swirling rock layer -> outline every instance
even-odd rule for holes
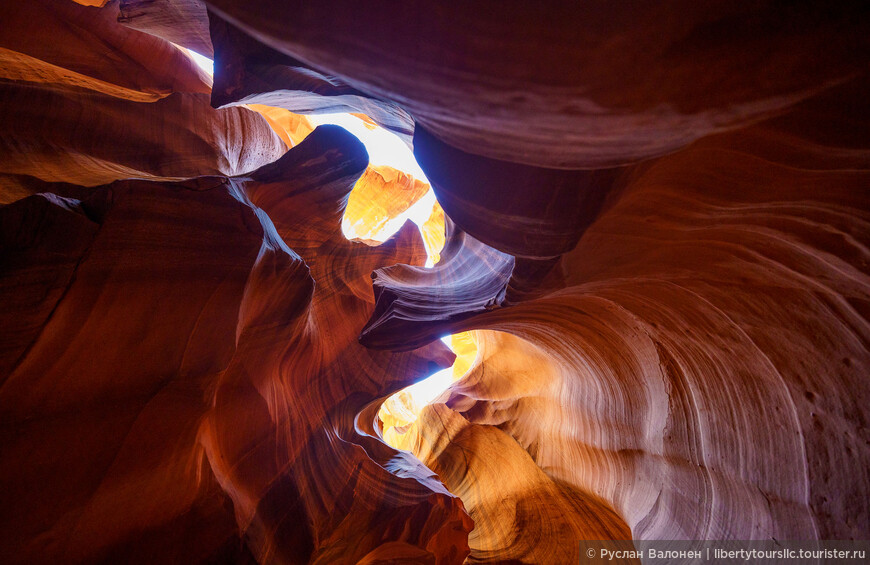
[[[363,147],[341,128],[323,127],[275,163],[238,180],[212,176],[174,184],[128,180],[90,191],[86,201],[36,195],[4,208],[4,248],[14,252],[2,287],[42,289],[50,296],[16,326],[16,339],[4,353],[5,372],[0,393],[5,451],[0,472],[7,492],[3,547],[11,563],[62,557],[72,562],[108,559],[174,561],[255,557],[258,561],[356,563],[389,539],[394,555],[426,555],[440,563],[461,562],[470,524],[460,502],[415,461],[382,445],[379,457],[366,452],[352,422],[357,409],[448,360],[443,346],[401,356],[368,352],[357,343],[355,330],[372,311],[370,271],[384,263],[421,261],[422,241],[412,227],[379,248],[346,241],[339,230],[343,201],[368,162]],[[183,551],[166,540],[180,530],[191,532]],[[308,206],[309,221],[297,223],[296,213]],[[242,532],[247,546],[232,541]],[[153,538],[164,540],[143,552]]]
[[[794,109],[792,114],[745,130],[700,141],[676,154],[633,170],[617,200],[586,230],[576,249],[561,259],[567,289],[455,324],[449,329],[488,328],[511,334],[479,332],[479,362],[444,401],[473,424],[495,425],[515,438],[549,476],[606,499],[627,522],[634,537],[645,539],[864,539],[870,531],[868,422],[866,374],[870,361],[868,250],[869,151],[862,133],[869,113],[860,98],[867,82],[862,79]],[[446,433],[421,425],[417,432],[437,444]],[[475,469],[465,454],[454,464]],[[517,556],[506,546],[500,558]]]
[[[210,79],[175,45],[154,36],[127,28],[116,21],[117,4],[100,9],[82,7],[71,2],[5,2],[4,31],[0,43],[0,186],[4,187],[1,203],[30,194],[28,177],[93,186],[120,179],[149,177],[176,179],[212,174],[232,175],[250,171],[280,156],[287,147],[256,114],[240,107],[216,111],[209,106]]]
[[[522,2],[371,6],[339,0],[318,3],[168,0],[157,2],[4,2],[0,38],[0,472],[0,562],[200,563],[576,563],[579,538],[866,539],[870,534],[870,127],[867,7],[861,3],[670,3],[636,7],[597,2],[543,8]],[[422,229],[430,249],[447,240],[438,266],[425,270],[424,242],[410,223],[380,246],[346,240],[339,229],[352,188],[366,171],[368,156],[359,142],[338,127],[319,127],[284,111],[354,110],[401,135],[413,148],[442,203]],[[385,398],[453,361],[438,337],[471,329],[478,352],[466,375],[419,415],[401,414],[389,436],[409,452],[387,446],[378,412]],[[173,42],[215,55],[215,86]],[[415,196],[423,187],[382,179],[377,197],[404,184]],[[410,198],[375,203],[392,214]]]
[[[608,2],[558,2],[544,10],[530,2],[472,2],[445,9],[436,2],[424,0],[372,7],[349,0],[330,0],[313,9],[302,2],[211,0],[208,5],[259,40],[375,98],[399,104],[432,134],[459,150],[490,158],[542,167],[584,169],[608,168],[673,151],[700,137],[780,112],[795,102],[866,69],[870,32],[865,6],[859,2],[806,2],[785,7],[774,1],[739,6],[726,2],[702,5],[688,0],[631,8]]]

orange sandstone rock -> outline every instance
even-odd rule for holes
[[[867,6],[859,2],[664,3],[629,9],[617,3],[528,4],[407,2],[386,8],[339,0],[317,3],[253,1],[129,0],[94,9],[69,2],[4,2],[0,39],[0,196],[0,337],[0,556],[3,562],[248,563],[354,563],[571,562],[580,538],[866,539],[870,531],[868,414],[870,361],[870,164]],[[309,129],[301,118],[262,108],[274,128],[245,104],[259,104],[299,113],[340,110],[364,114],[412,144],[440,202],[422,231],[409,224],[380,247],[344,239],[339,226],[351,188],[366,169],[365,150],[339,127]],[[455,371],[469,370],[433,405],[422,409],[404,401],[377,417],[384,399],[455,360],[437,338],[471,330],[477,353],[459,350]],[[216,56],[215,86],[173,42]],[[421,264],[442,235],[447,242],[435,269]],[[390,429],[409,453],[385,444]],[[378,203],[385,210],[401,209],[410,199]]]
[[[375,241],[383,239],[383,232],[389,220],[398,216],[407,210],[430,189],[429,185],[406,173],[387,166],[370,166],[357,183],[348,200],[343,221],[358,239]]]

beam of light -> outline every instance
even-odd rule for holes
[[[213,60],[194,51],[186,48],[181,47],[195,62],[200,68],[213,77],[214,71],[214,64]]]
[[[411,395],[418,407],[422,407],[429,404],[443,393],[454,381],[452,366],[441,370],[426,378],[404,389],[404,391]]]

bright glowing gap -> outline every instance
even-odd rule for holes
[[[214,73],[214,64],[213,60],[190,49],[177,44],[173,44],[178,48],[184,52],[204,71],[212,77]]]
[[[410,148],[398,137],[391,132],[357,116],[349,113],[306,115],[308,122],[313,126],[331,124],[343,127],[359,139],[367,149],[371,166],[389,167],[409,175],[425,185],[429,185],[428,180],[416,160]],[[383,242],[398,231],[402,226],[409,219],[417,225],[427,245],[427,267],[431,267],[436,259],[432,257],[439,250],[431,248],[434,242],[427,240],[424,224],[433,217],[437,202],[433,191],[430,189],[407,209],[393,217],[378,221],[379,226],[375,233],[367,233],[361,226],[366,223],[362,217],[354,222],[345,217],[342,222],[342,231],[347,239],[363,239]],[[187,48],[176,45],[179,49],[188,54],[197,65],[212,77],[214,72],[213,60]],[[277,127],[271,120],[270,125]]]
[[[332,114],[315,114],[306,116],[314,126],[328,124],[338,125],[344,128],[357,137],[365,146],[369,154],[370,164],[388,166],[411,175],[424,183],[429,184],[428,180],[416,160],[411,150],[400,138],[384,128],[378,127],[372,127],[361,119],[349,113],[336,113]]]
[[[429,182],[416,160],[410,148],[398,137],[391,132],[353,114],[343,113],[334,114],[317,114],[306,116],[313,126],[331,124],[343,127],[359,139],[367,149],[371,167],[379,168],[388,167],[404,173],[428,188]],[[427,245],[427,267],[431,267],[436,261],[433,257],[443,243],[433,245],[433,241],[427,241],[424,224],[440,211],[433,191],[430,186],[427,191],[408,208],[388,218],[371,218],[366,216],[351,218],[346,214],[342,222],[342,231],[346,238],[369,240],[383,242],[398,231],[409,219],[417,225]],[[373,204],[372,214],[383,213],[382,204]],[[366,226],[378,225],[374,232],[369,232]],[[397,189],[396,198],[401,199],[401,190]]]
[[[477,344],[471,331],[441,338],[443,342],[457,355],[452,367],[440,371],[390,396],[382,405],[378,415],[383,425],[382,436],[387,443],[397,449],[410,449],[414,435],[414,425],[424,407],[437,399],[454,383],[466,375],[477,355]]]
[[[448,367],[404,389],[415,401],[420,408],[431,403],[436,398],[442,394],[454,380],[452,367]]]

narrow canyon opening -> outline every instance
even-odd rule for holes
[[[391,395],[382,405],[378,413],[382,428],[382,437],[391,447],[411,451],[411,446],[408,441],[410,429],[418,419],[423,408],[437,399],[454,383],[462,379],[473,364],[477,354],[477,344],[472,332],[461,332],[441,339],[456,356],[453,365]]]
[[[286,140],[295,145],[299,143],[317,126],[330,124],[342,127],[355,136],[365,147],[369,156],[369,166],[350,192],[341,223],[341,231],[347,239],[373,246],[380,245],[396,234],[407,221],[413,222],[420,232],[427,255],[425,267],[431,267],[438,263],[445,241],[445,216],[425,175],[407,144],[363,114],[345,113],[295,115],[284,109],[260,105],[249,106],[266,117],[277,132],[285,131],[289,122],[295,126],[294,135]],[[394,448],[409,451],[408,433],[424,408],[442,395],[450,385],[462,378],[474,362],[478,347],[471,331],[442,337],[441,341],[457,356],[452,365],[392,394],[383,403],[378,413],[382,438]],[[199,65],[208,70],[211,60],[191,52]]]
[[[346,238],[370,245],[379,245],[391,237],[409,220],[416,225],[423,239],[427,257],[425,267],[431,267],[438,263],[445,240],[445,216],[424,173],[417,163],[409,147],[392,133],[380,127],[364,114],[309,114],[306,119],[314,126],[329,124],[342,126],[363,143],[369,155],[369,167],[351,191],[342,220],[342,232]],[[453,364],[393,394],[384,401],[378,413],[382,438],[392,447],[409,451],[408,433],[423,408],[441,396],[450,385],[463,377],[475,359],[477,347],[471,331],[440,338],[456,357]]]
[[[870,5],[866,2],[641,3],[439,3],[282,2],[250,0],[0,0],[0,563],[47,563],[367,565],[559,564],[585,562],[584,540],[622,540],[625,548],[691,540],[766,549],[789,539],[870,551],[870,122]]]

